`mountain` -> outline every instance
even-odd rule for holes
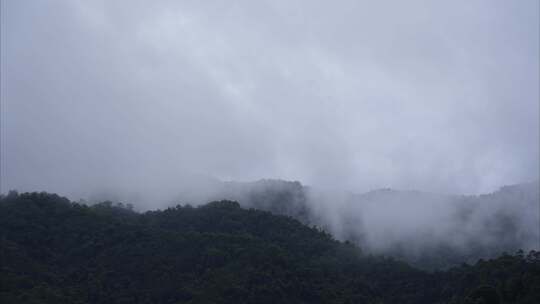
[[[540,209],[539,188],[537,182],[503,187],[492,194],[473,196],[443,195],[413,191],[398,191],[386,189],[349,197],[341,207],[337,222],[339,226],[331,229],[338,238],[351,240],[374,253],[390,255],[426,269],[443,268],[465,262],[473,263],[482,258],[489,258],[507,252],[514,252],[520,249],[528,250],[540,248]]]
[[[228,199],[238,201],[242,207],[269,211],[275,214],[291,216],[305,224],[321,227],[339,239],[353,242],[368,252],[387,255],[406,261],[424,269],[442,269],[461,264],[463,262],[473,263],[482,258],[488,258],[521,249],[525,250],[540,249],[540,203],[538,183],[527,183],[503,187],[494,193],[474,196],[446,195],[416,191],[403,191],[388,189],[382,189],[360,194],[340,192],[324,192],[298,183],[279,180],[263,180],[248,183],[232,182],[215,183],[208,195],[204,196],[200,195],[196,200],[185,198],[179,201],[190,201],[199,204],[209,200]]]
[[[244,209],[235,201],[215,201],[198,207],[178,206],[161,211],[135,212],[128,206],[104,202],[90,206],[73,202],[52,193],[11,193],[0,199],[0,257],[0,302],[5,303],[538,303],[540,299],[540,253],[532,251],[528,254],[505,255],[493,260],[481,261],[472,266],[465,265],[442,272],[425,272],[391,259],[366,254],[353,244],[336,240],[323,230],[309,227],[290,217],[253,209]]]

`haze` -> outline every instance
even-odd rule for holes
[[[505,185],[539,179],[539,1],[515,1],[203,1],[1,1],[1,192],[46,190],[78,198],[106,189],[146,193],[175,192],[183,183],[212,179],[245,181],[266,178],[297,180],[315,187],[359,192],[382,187],[422,190],[443,193],[486,193]]]

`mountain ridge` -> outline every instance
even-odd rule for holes
[[[45,193],[12,193],[0,198],[0,235],[2,263],[0,267],[0,299],[4,303],[273,303],[465,303],[537,303],[540,297],[540,252],[518,253],[459,267],[443,272],[425,272],[398,261],[379,256],[367,255],[351,243],[338,241],[322,230],[302,225],[298,220],[264,211],[242,208],[237,201],[217,201],[197,207],[181,206],[142,213],[133,212],[128,206],[104,202],[90,206],[73,202],[57,195]]]

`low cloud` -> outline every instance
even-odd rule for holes
[[[538,179],[539,131],[539,24],[538,1],[473,1],[451,2],[345,1],[338,4],[321,1],[218,2],[180,1],[2,1],[1,37],[1,190],[47,190],[77,198],[101,191],[119,191],[169,196],[198,179],[245,180],[280,177],[327,189],[346,189],[359,192],[382,187],[423,190],[447,193],[477,193],[493,191],[502,185]]]

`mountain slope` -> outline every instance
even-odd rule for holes
[[[361,194],[352,194],[336,192],[329,193],[301,185],[299,182],[290,182],[278,180],[262,180],[248,183],[230,182],[221,184],[213,190],[210,199],[229,199],[237,201],[245,208],[254,208],[293,217],[306,224],[322,227],[340,240],[349,240],[372,253],[389,255],[406,261],[424,269],[441,269],[461,264],[463,262],[474,263],[481,258],[490,258],[506,252],[514,252],[520,249],[528,250],[540,248],[540,200],[538,183],[529,183],[503,187],[494,193],[475,196],[443,195],[418,191],[403,191],[383,189]]]
[[[197,208],[186,206],[140,214],[107,202],[92,206],[75,204],[60,196],[43,193],[11,194],[0,199],[1,265],[0,301],[6,303],[464,303],[475,298],[497,297],[511,303],[536,303],[540,298],[540,292],[535,287],[540,278],[540,256],[534,252],[527,256],[507,256],[471,267],[465,266],[448,272],[428,273],[417,270],[401,262],[362,254],[358,248],[350,244],[338,242],[325,232],[305,226],[296,220],[262,211],[241,209],[237,202],[227,201],[212,202]]]

